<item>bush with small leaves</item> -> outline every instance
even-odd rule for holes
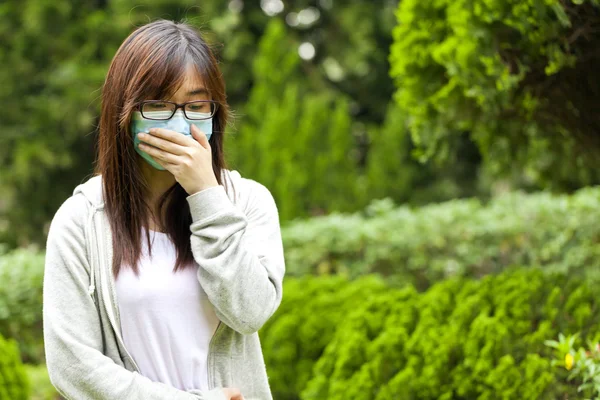
[[[470,276],[479,277],[498,272],[512,265],[540,266],[549,271],[569,272],[574,275],[583,275],[594,281],[600,281],[600,206],[600,187],[581,189],[572,195],[510,193],[493,199],[486,204],[479,200],[458,200],[413,209],[407,206],[395,207],[390,202],[382,201],[374,203],[362,213],[348,214],[335,214],[292,223],[283,228],[287,276],[318,275],[337,273],[353,277],[369,273],[379,273],[399,283],[411,283],[421,290],[442,279],[457,276]]]
[[[29,400],[29,384],[25,370],[21,362],[19,351],[16,342],[11,339],[4,339],[0,334],[0,400]]]
[[[282,303],[276,313],[263,327],[260,333],[261,341],[273,396],[279,400],[292,400],[298,398],[298,394],[311,377],[313,365],[320,356],[339,326],[346,318],[348,313],[367,299],[386,289],[384,281],[374,276],[367,277],[351,282],[340,276],[323,278],[309,276],[298,279],[286,280],[284,284],[284,297]]]
[[[515,173],[539,184],[566,190],[600,182],[597,156],[600,145],[598,133],[600,125],[595,114],[598,104],[600,84],[596,67],[600,58],[596,50],[600,41],[600,0],[402,0],[396,14],[398,21],[393,33],[394,40],[390,55],[390,72],[397,85],[396,101],[409,122],[410,131],[422,158],[444,158],[466,132],[477,143],[488,171],[506,176]]]
[[[578,390],[586,399],[600,399],[600,344],[598,340],[600,337],[592,338],[588,338],[586,347],[575,347],[581,345],[579,334],[565,335],[561,333],[557,340],[548,340],[545,344],[554,350],[555,359],[552,361],[552,365],[564,368],[564,371],[570,371],[568,379],[573,381],[579,383]]]
[[[62,398],[52,384],[50,380],[47,368],[45,364],[35,365],[26,364],[24,365],[31,387],[31,391],[30,400],[60,400]]]
[[[301,395],[302,400],[324,399],[333,400],[349,399],[360,400],[407,399],[419,400],[440,399],[450,400],[485,399],[526,399],[575,398],[576,386],[569,383],[551,367],[550,351],[544,344],[544,340],[564,330],[584,331],[588,336],[597,333],[600,320],[599,302],[594,290],[582,281],[557,274],[548,274],[533,268],[520,268],[480,279],[451,279],[437,284],[419,295],[409,288],[381,291],[375,296],[369,296],[350,312],[341,324],[312,371],[312,378]]]
[[[0,254],[0,335],[17,340],[24,361],[30,363],[41,363],[44,359],[42,320],[42,293],[44,262],[44,253],[33,249],[18,249],[5,254]]]

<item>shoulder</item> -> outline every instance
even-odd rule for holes
[[[277,214],[277,206],[273,196],[268,188],[262,184],[252,179],[242,177],[238,171],[232,171],[226,170],[225,173],[224,185],[230,198],[236,205],[247,213],[265,212],[269,214]]]
[[[83,238],[85,225],[90,213],[91,204],[82,193],[77,193],[72,195],[63,202],[54,215],[51,222],[48,234],[48,241],[55,240],[59,238],[74,237],[79,237]]]
[[[93,209],[102,209],[104,205],[102,195],[102,177],[99,175],[89,178],[75,187],[71,196],[66,199],[55,213],[50,226],[50,233],[67,229],[83,229]]]

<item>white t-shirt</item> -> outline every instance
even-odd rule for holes
[[[165,233],[150,231],[152,247],[152,259],[148,255],[148,248],[145,234],[142,235],[142,253],[139,264],[139,277],[135,275],[130,267],[121,269],[116,281],[116,288],[122,333],[125,346],[139,367],[140,373],[153,381],[165,383],[181,390],[208,390],[207,357],[209,344],[219,322],[212,305],[209,301],[197,278],[197,264],[174,273],[176,254],[174,245]]]

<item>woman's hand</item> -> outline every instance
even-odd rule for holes
[[[244,400],[244,398],[239,390],[234,388],[223,388],[223,393],[224,393],[227,400]]]
[[[145,143],[140,143],[139,148],[149,154],[162,166],[173,175],[177,181],[186,191],[190,195],[211,187],[218,186],[218,182],[215,176],[212,166],[212,157],[211,148],[205,134],[195,125],[191,125],[192,138],[174,131],[161,128],[153,128],[149,130],[150,134],[138,133],[138,138]]]

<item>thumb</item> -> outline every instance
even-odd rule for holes
[[[197,126],[192,124],[191,127],[191,132],[194,139],[202,145],[202,147],[207,148],[205,149],[210,149],[210,145],[206,136]]]

